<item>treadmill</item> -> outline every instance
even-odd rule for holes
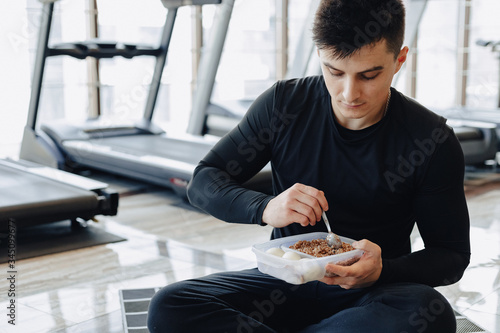
[[[32,226],[66,220],[71,220],[70,227],[80,227],[97,215],[116,215],[118,204],[118,193],[107,189],[107,184],[41,165],[26,161],[16,160],[0,159],[0,232],[6,232],[11,221],[15,222],[15,226],[19,229]]]
[[[498,71],[499,76],[498,78],[499,86],[498,84],[497,103],[497,108],[499,108],[500,110],[500,40],[486,40],[480,39],[476,41],[476,45],[483,47],[490,48],[492,53],[496,53],[497,55],[497,59],[499,60],[498,67],[499,73]]]
[[[208,44],[209,50],[203,53],[199,71],[199,82],[213,82],[225,39],[225,32],[235,0],[161,0],[167,12],[159,46],[132,45],[94,40],[72,43],[66,43],[49,46],[49,39],[55,0],[44,0],[37,48],[29,109],[29,120],[24,132],[20,155],[24,159],[61,169],[80,167],[101,170],[173,189],[180,196],[185,197],[187,185],[196,166],[220,138],[189,133],[181,136],[173,136],[152,123],[153,114],[178,9],[182,6],[191,5],[217,4],[216,22],[211,34],[211,40]],[[157,58],[142,120],[137,122],[111,125],[99,118],[89,119],[84,124],[71,124],[61,121],[44,124],[37,128],[36,123],[46,58],[52,56],[69,56],[79,59],[90,57],[98,59],[121,56],[129,59],[138,56],[152,56]],[[271,171],[269,163],[261,172],[244,185],[249,188],[269,193],[271,189]],[[192,112],[191,117],[205,119],[205,114]],[[206,69],[202,66],[215,66]]]
[[[460,143],[464,156],[466,166],[477,167],[482,167],[489,161],[495,161],[497,153],[500,147],[500,143],[497,131],[497,125],[489,121],[485,121],[466,119],[458,119],[454,113],[453,118],[448,118],[447,124],[452,127]]]
[[[443,110],[442,112],[460,121],[464,121],[477,122],[485,124],[490,124],[489,127],[495,129],[496,137],[500,138],[500,85],[499,84],[497,98],[497,108],[492,108],[470,107],[466,106],[453,108],[447,110]],[[492,53],[497,53],[498,60],[500,60],[500,41],[484,40],[476,40],[476,44],[483,47],[491,48]],[[500,140],[498,139],[496,145],[496,152],[500,152]],[[497,68],[500,70],[500,61]],[[500,162],[498,159],[496,163]],[[499,82],[500,84],[500,76],[499,77]]]
[[[200,89],[201,93],[196,95],[193,104],[193,111],[198,114],[205,113],[206,115],[205,119],[195,117],[190,119],[188,129],[188,133],[202,133],[211,135],[222,136],[236,126],[254,101],[253,99],[245,99],[225,101],[221,103],[211,103],[211,97],[213,86],[213,82],[205,81]],[[316,48],[312,40],[312,35],[311,28],[320,0],[309,0],[309,9],[304,21],[294,55],[293,63],[287,71],[285,79],[297,78],[320,73],[319,61],[312,61],[315,57]],[[226,32],[230,23],[227,21],[225,27],[219,26]],[[207,64],[204,69],[216,68],[215,66]],[[206,61],[218,61],[214,58]]]
[[[447,118],[447,124],[452,127],[460,143],[464,156],[466,166],[480,166],[484,165],[486,161],[495,160],[497,151],[497,146],[500,147],[499,134],[496,129],[496,125],[493,123],[484,119],[476,119],[460,117],[458,113],[451,110],[434,110],[439,114]],[[426,8],[428,0],[423,1],[419,0],[406,0],[407,13],[407,27],[405,35],[405,39],[406,45],[412,45],[417,35],[419,25]],[[401,72],[400,70],[395,78],[396,83]]]
[[[465,112],[457,108],[446,110],[435,110],[441,115],[448,118],[447,124],[452,127],[459,141],[464,154],[465,164],[468,166],[482,166],[487,161],[496,160],[497,151],[500,151],[500,116],[495,119],[490,117],[480,116],[481,113],[476,112],[474,116],[464,116]],[[300,42],[303,52],[300,56],[300,60],[289,70],[290,77],[299,77],[310,74],[317,75],[321,75],[321,69],[318,58],[314,56],[316,49],[311,37],[303,35]],[[417,35],[419,25],[426,8],[428,0],[405,0],[406,12],[407,12],[405,36],[405,45],[412,45]],[[395,85],[400,77],[401,70],[395,76],[393,81]],[[491,43],[485,45],[491,45]]]
[[[495,160],[497,151],[500,151],[500,116],[492,117],[491,112],[484,111],[466,112],[457,109],[437,112],[448,117],[448,125],[452,126],[464,152],[465,162],[467,166],[482,166],[486,161]],[[252,102],[246,100],[234,101],[220,105],[210,103],[211,89],[205,89],[205,93],[196,95],[195,102],[193,107],[196,113],[202,113],[205,108],[207,115],[204,123],[202,118],[191,118],[188,130],[192,133],[202,132],[217,135],[222,135],[234,127],[244,114]],[[310,75],[321,75],[321,69],[312,37],[311,28],[320,0],[312,0],[306,17],[293,62],[286,74],[287,79],[302,77]],[[405,4],[407,8],[407,27],[405,33],[405,41],[407,45],[411,45],[417,35],[418,27],[427,5],[427,0],[406,0]],[[491,47],[493,51],[500,51],[500,42],[490,41],[478,41],[476,44],[487,47]],[[396,84],[401,71],[396,74],[394,80]]]

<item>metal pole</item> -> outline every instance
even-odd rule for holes
[[[404,41],[405,45],[411,46],[417,37],[418,30],[420,22],[424,12],[427,5],[428,0],[409,0],[406,4],[406,20],[405,37]],[[395,86],[399,79],[401,70],[393,77],[393,86]]]
[[[407,83],[406,90],[409,96],[416,99],[417,70],[418,56],[417,48],[418,46],[418,31],[416,34],[408,56],[406,67],[406,73]]]
[[[498,61],[499,59],[498,70],[499,68],[498,77],[498,103],[497,105],[500,110],[500,50],[500,49],[496,51],[498,51],[499,52]],[[497,42],[499,46],[500,47],[500,41],[498,42]]]
[[[155,67],[146,104],[145,110],[143,118],[147,121],[152,121],[153,113],[157,98],[161,83],[161,79],[164,67],[166,62],[168,50],[174,26],[177,12],[177,7],[168,8],[167,17],[165,23],[162,34],[160,46],[161,50],[160,54],[157,56],[156,61]]]
[[[197,82],[197,78],[203,43],[203,37],[202,14],[202,6],[193,6],[192,11],[192,74],[191,95],[193,96],[196,88]]]
[[[276,79],[278,80],[283,79],[286,75],[288,64],[288,10],[289,0],[276,0],[276,46],[277,50],[276,67]]]
[[[197,86],[193,101],[193,105],[187,131],[189,134],[198,135],[202,134],[205,122],[206,110],[210,101],[216,77],[217,71],[222,54],[225,41],[235,0],[223,0],[217,9],[214,26],[211,29],[209,42],[205,45],[200,62],[197,81]]]
[[[86,59],[87,63],[88,79],[89,108],[88,114],[89,118],[96,118],[101,115],[100,90],[99,63],[99,59],[90,57]],[[89,28],[88,32],[89,38],[93,39],[98,38],[98,19],[97,0],[88,0],[88,20]]]
[[[27,126],[35,131],[40,99],[45,63],[48,52],[48,41],[50,33],[54,4],[53,2],[43,3],[40,27],[33,73],[30,100],[28,113]]]
[[[469,39],[471,8],[471,0],[464,0],[458,3],[460,4],[459,12],[459,25],[457,66],[456,93],[456,105],[461,106],[466,106],[466,100],[467,74],[468,66],[470,37]]]
[[[311,59],[315,56],[316,48],[312,38],[311,30],[317,8],[319,7],[320,0],[312,0],[309,9],[309,11],[305,20],[303,28],[298,41],[294,55],[294,60],[290,67],[287,71],[286,78],[298,78],[303,77],[306,75]],[[320,74],[321,70],[319,68],[316,74]]]

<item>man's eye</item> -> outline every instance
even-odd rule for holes
[[[371,76],[362,75],[362,78],[365,80],[372,80],[376,78],[379,74],[375,74],[377,75]]]
[[[343,73],[336,72],[330,71],[330,73],[332,76],[339,77],[343,75]]]

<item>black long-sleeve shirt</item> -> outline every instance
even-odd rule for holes
[[[331,99],[321,76],[277,82],[255,101],[239,125],[229,133],[205,156],[196,169],[188,188],[190,202],[216,217],[229,222],[262,224],[262,212],[273,196],[249,190],[241,185],[257,173],[270,161],[272,166],[273,190],[275,196],[298,182],[324,191],[330,208],[327,213],[334,233],[354,239],[367,239],[382,247],[383,269],[379,282],[417,282],[433,286],[450,284],[460,279],[470,259],[469,219],[463,187],[464,159],[458,140],[444,118],[437,115],[393,89],[387,114],[381,121],[367,128],[355,131],[344,128],[336,122],[331,105]],[[305,227],[294,223],[286,227],[273,229],[272,238],[325,230],[325,226],[321,224]],[[416,222],[426,248],[411,253],[410,234]]]

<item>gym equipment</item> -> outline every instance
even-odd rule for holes
[[[500,87],[499,85],[498,102],[498,109],[491,109],[462,106],[439,111],[438,112],[451,119],[450,124],[461,124],[461,127],[453,126],[461,143],[465,154],[466,164],[470,165],[481,166],[486,161],[496,161],[491,164],[498,164],[498,160],[497,156],[500,151]],[[495,41],[477,40],[475,44],[484,47],[490,47],[492,51],[499,53],[500,60],[500,41]]]
[[[442,110],[437,112],[445,116],[449,116],[448,123],[453,128],[462,147],[465,157],[465,161],[467,165],[479,165],[486,161],[495,159],[497,148],[497,144],[500,149],[500,142],[497,137],[500,137],[500,130],[497,134],[495,123],[479,118],[471,118],[457,117],[456,113],[451,110]],[[304,52],[298,60],[297,64],[290,69],[290,77],[299,77],[309,74],[318,75],[322,74],[318,59],[313,55],[316,51],[314,44],[306,30],[300,41],[301,48]],[[406,0],[405,3],[407,15],[406,20],[405,41],[405,45],[412,45],[417,35],[419,25],[426,8],[428,0]],[[393,84],[397,83],[400,76],[401,70],[395,76],[393,80]],[[309,21],[312,22],[312,13],[309,13]]]
[[[483,40],[481,39],[476,41],[476,44],[483,47],[487,47],[491,48],[491,50],[494,54],[496,51],[498,59],[500,60],[500,40],[496,41],[488,40]],[[498,89],[498,93],[497,98],[498,102],[497,103],[497,107],[500,108],[500,85],[499,83]],[[500,84],[500,61],[498,67],[499,71],[499,75],[498,80]]]
[[[466,118],[479,121],[485,121],[490,122],[496,125],[496,132],[498,137],[500,138],[500,62],[499,60],[498,66],[499,72],[498,82],[499,82],[497,98],[497,109],[477,109],[463,108],[459,111],[462,116],[462,118]],[[497,53],[497,58],[500,60],[500,41],[482,40],[477,40],[476,44],[483,47],[489,47],[493,53]],[[500,139],[499,139],[496,150],[500,152]]]
[[[464,154],[465,164],[469,166],[481,166],[487,161],[496,159],[497,147],[499,143],[497,132],[497,126],[493,123],[489,122],[466,119],[450,118],[447,122],[453,129],[461,145]]]
[[[0,231],[4,232],[9,229],[9,221],[15,221],[15,228],[20,228],[70,219],[72,227],[77,227],[92,219],[97,215],[116,215],[118,204],[118,193],[107,189],[107,184],[55,169],[30,162],[21,160],[17,161],[0,159]]]
[[[453,108],[446,110],[437,110],[437,113],[449,118],[447,122],[453,128],[456,135],[460,142],[464,155],[466,165],[473,166],[484,164],[486,161],[495,159],[498,148],[500,148],[500,132],[496,130],[496,125],[485,118],[478,118],[462,117],[458,114],[463,114],[464,108],[457,112],[458,108]],[[412,45],[417,35],[419,25],[427,4],[427,0],[406,0],[407,12],[407,27],[405,35],[405,45]],[[398,80],[400,71],[396,77],[394,83]]]
[[[436,112],[448,118],[448,124],[453,128],[456,135],[460,142],[464,155],[466,165],[473,166],[482,164],[486,161],[495,159],[496,155],[497,147],[500,143],[498,139],[500,133],[496,132],[494,124],[484,119],[468,119],[458,116],[454,110],[436,110]],[[405,45],[412,45],[417,36],[418,28],[422,17],[425,11],[428,0],[406,0],[407,21],[406,19],[407,26],[405,34]],[[400,76],[401,71],[399,71],[393,80],[396,83]]]
[[[206,80],[200,88],[200,93],[195,96],[195,100],[192,111],[196,114],[206,114],[205,119],[199,118],[191,118],[189,123],[188,132],[194,134],[200,133],[218,136],[222,136],[234,128],[244,115],[254,101],[250,99],[227,101],[223,103],[212,103],[211,98],[214,81]],[[319,61],[316,61],[316,49],[312,39],[311,28],[316,10],[321,0],[310,0],[309,10],[304,20],[292,63],[286,74],[286,79],[315,75],[320,73]],[[218,26],[221,31],[227,31],[229,24],[229,19],[224,26],[222,24]],[[214,65],[207,65],[202,68],[215,68]],[[209,75],[210,79],[216,75]]]
[[[200,65],[197,96],[202,94],[210,96],[224,42],[226,30],[235,0],[161,0],[167,12],[159,47],[105,42],[94,40],[48,46],[55,0],[44,1],[42,18],[36,56],[28,121],[24,134],[20,154],[21,158],[62,169],[77,167],[85,167],[102,170],[170,188],[180,195],[185,197],[187,185],[197,164],[219,139],[193,132],[180,136],[170,135],[152,123],[152,119],[161,79],[174,26],[178,8],[187,5],[217,4],[216,22],[211,34],[211,39],[207,45],[208,50],[203,53]],[[46,58],[58,55],[70,56],[79,59],[90,57],[98,59],[119,56],[130,58],[138,56],[155,56],[156,63],[142,119],[136,123],[110,125],[100,118],[90,119],[83,124],[70,124],[64,121],[42,124],[39,131],[36,123]],[[271,180],[271,173],[269,164],[257,175],[244,185],[250,188],[270,192]],[[203,122],[205,118],[204,107],[196,107],[191,113],[191,122]],[[194,104],[198,105],[202,99],[195,98]]]

